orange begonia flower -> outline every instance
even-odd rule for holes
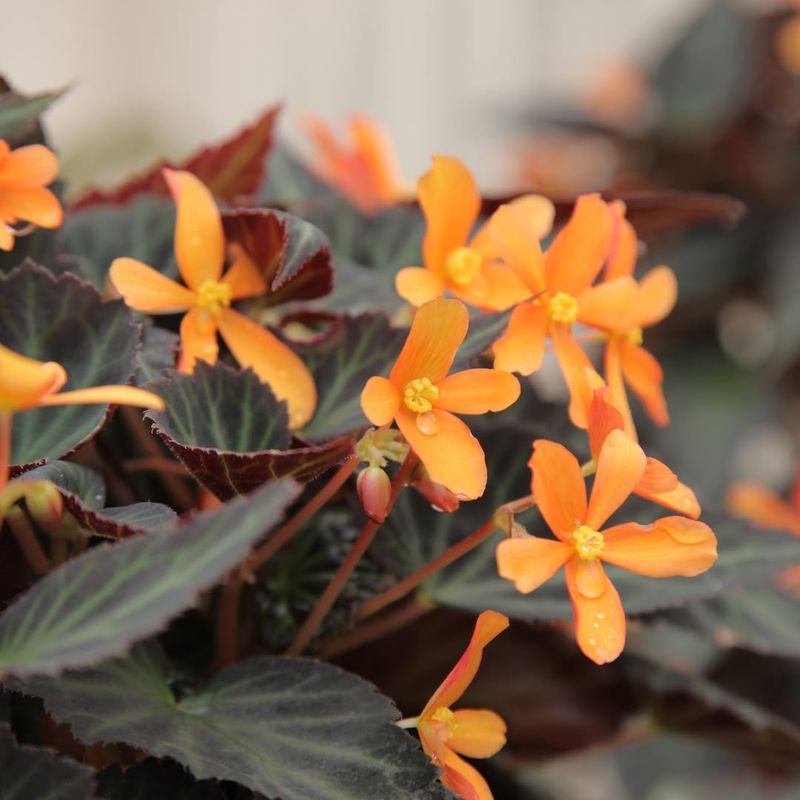
[[[602,567],[603,561],[648,577],[694,576],[707,570],[716,560],[716,536],[704,523],[682,517],[664,517],[648,525],[628,523],[601,530],[605,522],[640,484],[647,470],[647,459],[638,444],[622,430],[612,430],[603,443],[597,461],[597,472],[588,503],[581,469],[575,457],[561,445],[547,440],[536,440],[531,461],[532,489],[541,513],[556,539],[545,539],[527,535],[501,541],[496,552],[499,575],[515,582],[516,589],[524,593],[532,592],[565,565],[567,586],[574,610],[577,642],[584,654],[600,665],[618,658],[624,646],[626,627],[625,615],[617,592]]]
[[[637,495],[694,519],[700,518],[701,509],[694,492],[687,486],[679,481],[676,475],[661,461],[648,456],[645,472],[633,491]],[[596,461],[599,457],[603,442],[614,429],[625,430],[624,420],[619,410],[611,404],[609,390],[604,386],[593,392],[589,415],[588,434],[592,458]]]
[[[372,213],[384,207],[394,204],[404,193],[395,151],[387,134],[375,121],[363,116],[353,115],[349,120],[350,146],[337,142],[329,126],[322,120],[316,117],[309,117],[306,121],[306,129],[316,145],[315,169],[322,178],[338,190],[358,208],[365,213]]]
[[[110,269],[110,280],[129,306],[142,313],[168,314],[186,311],[180,327],[181,347],[178,369],[191,374],[198,359],[214,364],[218,356],[217,332],[221,335],[233,355],[242,367],[250,367],[263,382],[269,385],[277,398],[287,402],[291,428],[299,428],[310,419],[316,406],[317,395],[313,378],[302,360],[286,345],[259,324],[230,307],[232,302],[264,293],[267,287],[259,270],[243,250],[237,249],[233,263],[224,274],[225,242],[220,213],[209,190],[193,174],[165,169],[163,173],[177,205],[174,249],[181,275],[186,285],[181,285],[148,266],[131,258],[116,258]]]
[[[785,500],[774,490],[751,481],[739,481],[729,487],[726,498],[726,506],[731,514],[748,521],[757,527],[787,531],[800,537],[800,467],[789,494],[789,501]]]
[[[105,385],[63,392],[58,391],[67,383],[67,373],[61,365],[55,362],[42,362],[21,355],[0,344],[0,492],[7,482],[11,443],[10,438],[12,417],[16,413],[36,407],[87,404],[120,404],[164,410],[164,402],[157,394],[138,388],[122,385]]]
[[[578,427],[586,428],[591,394],[589,374],[593,371],[589,359],[571,335],[574,322],[597,327],[608,327],[622,313],[626,313],[637,296],[636,284],[631,277],[625,276],[592,287],[608,256],[614,229],[614,218],[606,203],[596,193],[578,197],[572,217],[559,233],[546,253],[542,253],[537,222],[524,207],[501,206],[493,216],[489,233],[502,259],[514,268],[533,296],[531,300],[519,304],[512,313],[506,332],[494,345],[495,368],[528,375],[540,369],[547,337],[551,340],[570,393],[569,416]]]
[[[451,707],[462,695],[474,679],[480,665],[484,648],[510,624],[507,617],[495,611],[485,611],[478,617],[470,643],[456,665],[433,695],[415,722],[423,748],[435,764],[443,769],[442,782],[464,800],[492,800],[493,796],[484,779],[473,767],[460,758],[459,754],[472,758],[488,758],[496,754],[506,743],[506,725],[500,716],[489,710],[460,709],[452,712]]]
[[[491,224],[484,226],[470,240],[470,234],[479,216],[481,201],[474,178],[464,164],[454,157],[436,156],[433,160],[433,168],[418,181],[418,196],[427,224],[423,247],[424,267],[406,267],[395,276],[398,294],[413,305],[419,306],[449,291],[465,302],[486,310],[504,310],[530,296],[530,291],[512,268],[498,261],[496,249],[488,233]],[[524,209],[539,240],[548,233],[552,224],[554,211],[552,203],[545,198],[531,195],[516,199],[511,207]]]
[[[387,379],[375,376],[369,379],[361,394],[362,410],[372,423],[379,426],[388,425],[395,421],[406,440],[425,466],[432,481],[441,484],[463,499],[475,499],[483,494],[487,478],[485,457],[479,442],[455,414],[481,414],[505,409],[516,401],[520,393],[519,381],[512,375],[495,369],[472,369],[448,375],[457,350],[467,334],[469,315],[466,307],[457,300],[438,299],[425,304],[418,310],[403,348]]]
[[[52,192],[44,187],[54,181],[58,171],[58,161],[53,152],[43,145],[29,145],[11,151],[6,141],[0,138],[0,250],[9,251],[13,249],[15,235],[21,234],[12,227],[21,221],[45,228],[58,228],[61,224],[64,215],[60,202]]]

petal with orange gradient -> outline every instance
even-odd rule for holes
[[[532,473],[532,491],[536,498],[537,506],[549,527],[556,536],[563,541],[568,540],[571,533],[585,521],[587,506],[585,483],[577,459],[563,445],[547,440],[541,439],[534,442],[533,453],[529,463]]]
[[[496,754],[506,744],[506,725],[503,719],[493,711],[481,709],[460,709],[455,711],[450,728],[450,733],[447,740],[447,746],[462,755],[472,758],[489,758]]]
[[[55,406],[97,404],[105,404],[124,405],[150,409],[165,410],[164,402],[160,396],[152,392],[135,387],[123,385],[103,385],[57,393],[42,398],[38,405],[43,406]]]
[[[177,206],[177,215],[174,240],[175,254],[179,269],[185,283],[192,289],[196,290],[207,280],[218,281],[222,273],[225,255],[225,242],[220,213],[211,193],[200,180],[189,172],[164,169],[163,174]]]
[[[646,468],[634,491],[638,494],[645,495],[663,493],[672,491],[678,487],[678,479],[674,472],[662,462],[649,456],[646,461]]]
[[[312,418],[317,402],[317,393],[314,379],[305,364],[289,347],[260,325],[236,311],[231,309],[223,309],[219,321],[219,331],[234,357],[243,368],[251,367],[261,381],[269,385],[276,398],[287,402],[290,429],[300,428]]]
[[[677,486],[670,491],[649,493],[641,491],[639,487],[635,490],[636,494],[648,500],[671,510],[676,511],[693,519],[699,518],[701,511],[701,507],[693,490],[685,484],[678,482]]]
[[[670,418],[662,389],[663,377],[663,372],[659,363],[650,353],[643,348],[626,341],[621,341],[619,346],[623,376],[627,382],[640,399],[652,420],[661,427],[669,424]]]
[[[578,198],[571,218],[558,234],[545,255],[545,271],[548,290],[552,293],[560,291],[576,296],[591,285],[605,263],[611,245],[613,230],[613,216],[607,205],[598,194],[587,194]]]
[[[350,130],[357,152],[363,163],[368,177],[374,200],[381,204],[388,204],[392,202],[400,187],[400,173],[396,155],[390,140],[383,129],[372,120],[363,116],[355,115],[350,118]]]
[[[561,324],[551,324],[550,329],[551,340],[563,375],[569,391],[570,399],[568,411],[570,419],[576,427],[584,429],[588,427],[588,417],[592,394],[592,388],[589,376],[595,371],[588,357],[574,339],[569,326]]]
[[[444,293],[446,286],[444,281],[440,274],[422,267],[408,267],[399,271],[395,278],[395,285],[397,293],[405,300],[415,306],[420,306],[439,297]]]
[[[397,387],[385,378],[378,376],[374,376],[368,380],[361,394],[361,406],[365,415],[372,424],[380,426],[390,424],[394,418],[401,404],[401,394]]]
[[[129,307],[144,313],[176,313],[190,308],[195,305],[197,299],[195,293],[152,268],[135,259],[124,257],[115,259],[112,263],[109,274],[111,282]]]
[[[417,424],[417,415],[401,404],[395,419],[408,444],[420,459],[427,470],[432,481],[441,484],[462,499],[478,499],[485,490],[487,475],[485,458],[481,445],[462,421],[449,412],[435,408],[430,412],[438,429],[434,434],[422,433]]]
[[[459,699],[477,674],[485,647],[509,626],[508,616],[488,609],[481,613],[476,621],[471,639],[460,659],[429,700],[419,717],[424,717],[430,712],[440,707],[449,708]]]
[[[533,294],[537,295],[545,290],[544,256],[540,244],[540,230],[537,218],[528,216],[524,209],[509,204],[500,206],[489,220],[486,227],[494,248],[504,262],[514,269]]]
[[[0,218],[20,220],[30,222],[43,228],[56,228],[60,226],[63,219],[63,210],[57,197],[49,190],[38,186],[21,188],[0,187]]]
[[[461,758],[452,749],[445,747],[446,755],[442,780],[444,784],[464,800],[494,800],[487,783],[477,770]]]
[[[518,379],[509,373],[494,369],[473,369],[451,374],[438,383],[439,396],[434,402],[435,407],[459,414],[481,414],[501,411],[509,407],[520,397],[520,385]]]
[[[626,631],[626,621],[624,611],[617,591],[603,570],[600,576],[601,582],[601,591],[595,596],[586,596],[580,590],[577,583],[580,559],[575,558],[567,562],[566,569],[567,587],[574,610],[577,643],[584,654],[599,665],[613,661],[619,656],[624,647]]]
[[[220,281],[226,284],[231,288],[231,300],[237,300],[260,295],[266,292],[268,288],[262,273],[251,258],[240,247],[236,247],[233,262]]]
[[[202,309],[192,308],[184,316],[181,322],[180,329],[181,350],[179,356],[177,370],[187,373],[193,373],[197,359],[212,364],[216,363],[218,356],[217,325],[209,313]]]
[[[30,145],[14,149],[0,164],[0,189],[7,188],[29,188],[46,185],[54,181],[58,172],[58,160],[54,153],[43,145]]]
[[[459,301],[440,298],[424,304],[417,311],[406,341],[388,378],[401,390],[410,380],[426,377],[436,384],[443,379],[451,367],[456,352],[466,336],[469,322],[469,313],[464,305]]]
[[[503,311],[531,297],[531,292],[528,286],[510,266],[499,262],[485,262],[481,272],[482,283],[480,297],[473,304],[487,310],[496,311]],[[468,291],[470,287],[466,287],[464,291]]]
[[[631,276],[622,276],[588,288],[577,297],[578,309],[578,321],[588,326],[609,330],[627,330],[637,325],[637,302],[639,298],[639,286]]]
[[[61,365],[55,362],[44,362],[26,357],[0,344],[0,412],[14,412],[39,405],[45,397],[58,391],[67,382],[67,373]]]
[[[517,590],[523,593],[529,593],[547,581],[559,570],[574,553],[574,549],[565,542],[530,536],[530,537],[504,539],[497,545],[496,558],[499,575],[504,578],[513,581]]]
[[[771,489],[749,481],[740,481],[730,486],[726,498],[726,507],[731,514],[744,519],[757,526],[800,533],[800,514],[787,502]]]
[[[465,244],[480,211],[480,198],[474,178],[465,165],[457,159],[449,156],[434,156],[432,169],[420,178],[418,185],[419,201],[427,222],[427,229],[423,244],[424,266],[441,273],[447,256],[452,250]]]
[[[646,467],[646,457],[640,446],[621,430],[614,430],[607,437],[602,446],[598,460],[597,469],[586,516],[586,525],[595,530],[599,530],[606,521],[632,493],[644,474]]]
[[[592,458],[596,460],[599,456],[602,445],[610,432],[616,429],[624,429],[624,420],[617,408],[609,402],[610,391],[607,386],[603,386],[593,391],[588,420],[588,436]]]
[[[624,275],[633,276],[638,254],[638,241],[636,233],[632,225],[625,217],[625,206],[617,200],[610,204],[612,212],[616,218],[612,236],[611,251],[606,263],[604,276],[607,281]]]
[[[5,223],[1,213],[0,216],[0,250],[7,252],[9,252],[13,249],[15,242],[15,236]]]
[[[681,517],[667,517],[648,525],[628,523],[610,528],[603,532],[605,544],[602,554],[603,560],[635,573],[654,578],[665,578],[678,576],[693,577],[709,569],[717,559],[717,540],[712,530],[702,522]]]
[[[544,353],[544,348],[548,325],[545,311],[541,304],[525,302],[517,306],[512,312],[507,329],[493,347],[495,369],[529,375],[540,369]]]
[[[624,422],[624,429],[631,436],[636,438],[636,431],[627,395],[622,366],[621,349],[622,339],[617,336],[612,336],[607,343],[604,355],[604,371],[609,393],[608,398],[610,402],[620,413]]]
[[[677,280],[672,270],[664,265],[650,270],[639,284],[639,296],[636,302],[638,318],[636,324],[640,327],[645,328],[653,325],[664,319],[673,309],[677,300],[678,289]]]

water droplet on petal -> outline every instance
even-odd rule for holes
[[[431,412],[418,414],[416,420],[416,426],[420,432],[426,435],[434,435],[440,431],[440,424],[435,414]]]

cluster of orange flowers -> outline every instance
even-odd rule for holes
[[[587,432],[591,460],[582,466],[561,444],[541,439],[532,444],[532,497],[553,537],[535,537],[517,527],[496,549],[498,572],[521,592],[530,593],[563,567],[574,610],[577,642],[583,652],[599,665],[616,659],[624,647],[626,622],[619,596],[603,568],[603,561],[649,577],[693,576],[709,568],[716,559],[716,536],[700,521],[696,497],[665,464],[647,457],[638,443],[627,394],[629,386],[656,424],[669,423],[659,364],[643,346],[643,330],[665,318],[676,302],[676,279],[668,267],[657,267],[640,280],[633,277],[639,243],[622,205],[593,194],[578,197],[572,217],[544,250],[554,219],[553,203],[541,196],[526,196],[502,206],[476,230],[482,200],[470,171],[454,157],[438,156],[418,184],[419,202],[427,223],[422,266],[410,266],[397,273],[397,292],[417,309],[404,347],[387,377],[373,376],[362,389],[361,404],[366,417],[384,432],[394,423],[434,484],[464,501],[482,496],[489,478],[482,446],[459,416],[503,411],[520,398],[519,378],[539,371],[550,345],[569,389],[569,419]],[[178,369],[191,373],[198,359],[212,364],[218,356],[217,332],[241,366],[250,367],[288,406],[293,429],[309,421],[318,402],[314,382],[306,366],[282,341],[230,306],[235,301],[267,291],[259,270],[241,249],[226,245],[219,211],[209,191],[191,173],[164,171],[177,206],[175,252],[183,285],[130,258],[118,258],[111,267],[110,281],[129,306],[145,313],[183,313]],[[489,757],[505,742],[505,725],[493,711],[450,709],[475,675],[485,646],[509,624],[505,616],[489,610],[480,616],[468,650],[417,719],[404,723],[418,728],[424,749],[443,770],[445,783],[463,798],[485,800],[492,796],[482,777],[458,756]],[[37,405],[72,402],[122,402],[160,408],[159,397],[131,387],[102,387],[58,394],[68,377],[58,364],[34,362],[0,346],[0,490],[9,459],[11,413]],[[321,123],[313,123],[325,175],[364,210],[389,205],[400,191],[394,164],[376,128],[363,120],[353,122],[354,151],[340,149]],[[43,186],[55,177],[55,160],[44,147],[23,148],[12,153],[0,141],[0,247],[10,249],[19,219],[46,226],[60,222],[60,206]],[[508,327],[493,347],[494,366],[448,373],[469,326],[468,305],[484,311],[512,310]],[[647,525],[626,523],[603,527],[633,493],[678,512]],[[597,372],[574,333],[578,324],[605,345],[603,376]],[[588,498],[585,481],[592,474],[594,479]]]

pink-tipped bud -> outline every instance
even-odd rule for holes
[[[385,471],[379,467],[368,467],[359,473],[357,480],[358,495],[363,509],[367,516],[375,522],[382,523],[388,514],[391,489],[391,482]]]
[[[63,515],[63,501],[62,496],[54,484],[48,481],[41,481],[30,484],[27,488],[24,495],[27,508],[32,518],[44,528],[52,528],[59,524]]]
[[[430,504],[435,510],[446,512],[451,512],[455,511],[459,508],[460,502],[458,496],[442,485],[434,482],[426,477],[420,477],[414,482],[413,486]]]

